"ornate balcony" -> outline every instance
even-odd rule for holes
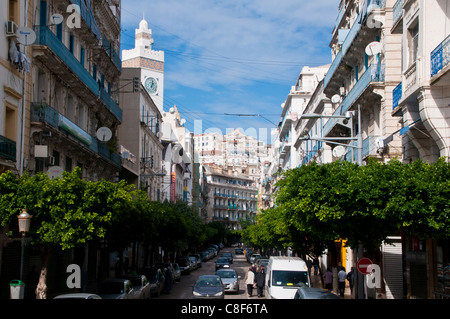
[[[0,135],[0,157],[7,159],[7,160],[16,161],[16,142],[9,139],[5,137]]]

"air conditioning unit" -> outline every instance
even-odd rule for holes
[[[6,35],[9,36],[16,36],[18,31],[18,25],[13,21],[7,21],[6,26]]]

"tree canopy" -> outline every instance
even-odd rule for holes
[[[348,239],[347,244],[352,247],[362,244],[368,249],[376,249],[387,236],[402,232],[407,235],[414,235],[420,238],[448,238],[450,234],[450,224],[449,220],[450,176],[449,163],[442,159],[432,165],[419,160],[410,164],[405,164],[398,161],[391,161],[386,164],[371,159],[365,167],[343,161],[320,165],[314,163],[284,172],[283,178],[277,183],[278,190],[276,194],[275,207],[264,211],[260,215],[256,224],[247,228],[243,234],[245,239],[259,246],[289,246],[299,251],[309,252],[323,249],[328,242],[340,239]]]

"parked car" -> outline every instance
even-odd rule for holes
[[[130,281],[133,286],[134,299],[147,299],[151,297],[151,285],[150,285],[149,281],[145,275],[125,275],[127,276],[122,276],[122,279],[126,279]]]
[[[201,254],[191,254],[190,257],[194,257],[196,258],[197,268],[201,268],[202,266],[202,259],[200,255]]]
[[[331,291],[320,288],[306,287],[300,287],[302,288],[298,288],[295,294],[293,299],[341,299],[339,296],[331,292]]]
[[[226,292],[233,292],[238,293],[239,291],[239,279],[242,277],[237,275],[236,271],[233,269],[218,269],[216,273],[221,279],[224,286],[225,293]]]
[[[250,263],[252,264],[256,263],[257,258],[258,259],[260,259],[263,257],[259,254],[257,253],[253,253],[255,254],[252,254],[249,260]]]
[[[172,276],[174,280],[179,282],[181,279],[181,270],[178,264],[176,263],[172,263],[172,267],[173,271],[172,272]]]
[[[68,294],[64,294],[54,297],[54,299],[102,299],[99,295],[90,293],[70,293]]]
[[[229,260],[230,264],[234,263],[233,262],[233,258],[232,253],[226,252],[224,253],[222,253],[222,257],[227,257]]]
[[[159,296],[162,292],[164,290],[165,284],[165,277],[163,272],[161,268],[158,268],[152,267],[150,268],[144,268],[143,272],[149,280],[150,286],[151,295],[154,296]]]
[[[126,279],[113,279],[109,280],[106,280],[100,283],[99,287],[98,294],[102,299],[134,299],[134,295],[132,283]]]
[[[230,266],[229,261],[227,257],[220,257],[216,260],[215,265],[215,269],[216,271],[221,268],[229,268]]]
[[[201,251],[203,252],[199,252],[201,253],[199,254],[203,262],[205,262],[212,258],[212,256],[210,252],[206,251]]]
[[[197,260],[197,258],[193,256],[188,256],[187,258],[190,260],[192,265],[194,271],[195,270],[199,268],[199,266]]]
[[[199,276],[193,288],[193,295],[194,299],[224,299],[224,287],[222,282],[219,276],[215,275],[203,275]]]
[[[184,257],[176,259],[176,262],[179,266],[182,274],[189,274],[192,270],[191,262],[188,258]]]
[[[244,250],[241,248],[236,248],[235,250],[235,254],[238,255],[243,255],[244,254]]]

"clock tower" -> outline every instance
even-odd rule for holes
[[[133,49],[122,51],[122,66],[125,68],[137,68],[141,69],[141,80],[143,85],[154,101],[160,112],[163,112],[164,82],[164,51],[156,51],[151,48],[154,42],[152,35],[152,30],[148,28],[148,23],[144,18],[139,25],[139,29],[136,29],[135,34],[135,48]]]

